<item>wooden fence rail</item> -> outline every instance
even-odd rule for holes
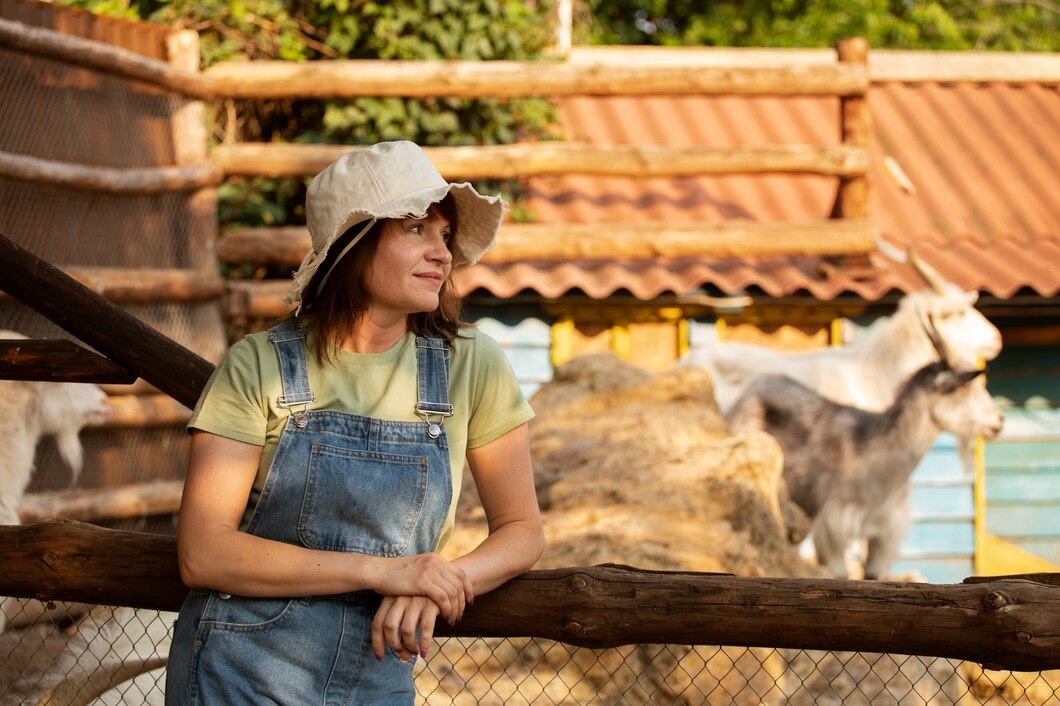
[[[661,258],[756,256],[781,252],[796,254],[823,254],[875,247],[874,230],[869,219],[822,219],[806,223],[771,223],[734,219],[719,223],[678,223],[654,222],[598,224],[559,224],[503,223],[495,245],[481,260],[495,264],[525,261],[558,262],[577,260],[649,260]],[[218,244],[218,256],[222,262],[232,263],[298,265],[311,243],[306,227],[291,227],[233,229],[222,236]]]
[[[192,165],[146,168],[114,168],[55,161],[0,151],[0,175],[25,182],[47,184],[61,187],[115,194],[136,195],[153,194],[195,190],[218,185],[225,177],[219,166],[208,162]]]
[[[61,270],[44,261],[0,234],[0,288],[100,352],[135,377],[141,377],[186,407],[194,407],[207,380],[214,370],[213,364],[150,327],[75,280]]]
[[[788,144],[719,149],[691,146],[686,147],[615,145],[594,145],[570,142],[546,141],[503,145],[448,147],[425,147],[424,152],[448,180],[516,179],[536,176],[576,174],[644,178],[749,173],[817,174],[831,176],[861,176],[869,171],[869,155],[867,149],[845,145],[818,145]],[[220,144],[211,150],[210,160],[228,176],[302,177],[313,176],[344,153],[357,148],[351,145],[264,143]]]
[[[508,97],[582,95],[645,95],[670,93],[808,95],[856,95],[865,93],[869,84],[866,66],[847,64],[769,67],[640,67],[572,64],[558,61],[401,61],[370,60],[297,62],[274,61],[222,62],[201,73],[177,69],[160,61],[151,60],[124,49],[32,27],[8,20],[0,20],[0,45],[130,79],[147,82],[192,98],[211,99],[221,97],[266,99],[380,97]]]
[[[783,96],[816,95],[857,95],[865,93],[869,85],[866,67],[849,64],[791,67],[625,67],[578,65],[557,61],[482,61],[334,60],[302,63],[280,61],[226,62],[215,65],[202,73],[213,91],[229,97],[267,99],[385,97],[464,97],[512,98],[533,96],[698,94],[703,95],[767,94]]]
[[[1036,671],[1060,668],[1060,575],[1008,577],[950,585],[823,579],[748,578],[721,574],[646,571],[609,565],[531,571],[478,598],[455,627],[440,620],[435,631],[441,636],[545,638],[583,647],[603,648],[629,644],[693,644],[895,653],[969,660],[997,669]],[[179,607],[188,589],[180,582],[173,537],[113,530],[68,521],[0,528],[0,595],[55,601],[97,603],[172,611]]]

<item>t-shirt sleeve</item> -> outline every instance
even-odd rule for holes
[[[476,332],[473,348],[473,361],[471,378],[473,386],[471,412],[468,429],[468,448],[480,447],[500,437],[534,417],[534,413],[520,387],[510,364],[499,344],[483,332]]]
[[[249,339],[245,338],[233,344],[209,380],[187,425],[188,430],[196,429],[209,432],[235,440],[261,446],[265,445],[268,409],[262,391],[262,373],[259,352]]]

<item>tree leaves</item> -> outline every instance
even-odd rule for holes
[[[1043,51],[1060,51],[1060,6],[1051,1],[973,3],[968,0],[750,0],[743,2],[725,0],[712,2],[677,0],[586,0],[593,19],[579,28],[583,41],[604,44],[631,44],[784,47],[831,47],[840,37],[865,36],[872,47],[899,49]]]

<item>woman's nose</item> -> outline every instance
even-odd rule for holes
[[[445,238],[440,232],[432,234],[431,242],[432,246],[428,256],[432,259],[447,264],[452,261],[452,254]]]

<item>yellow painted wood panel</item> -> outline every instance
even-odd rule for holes
[[[831,334],[830,325],[815,325],[795,326],[786,324],[770,325],[727,321],[724,330],[724,340],[762,345],[784,350],[803,350],[823,347],[829,345]]]
[[[1060,572],[1060,567],[1001,539],[993,535],[985,533],[979,537],[976,561],[976,574],[982,576],[1033,573],[1053,573]]]

